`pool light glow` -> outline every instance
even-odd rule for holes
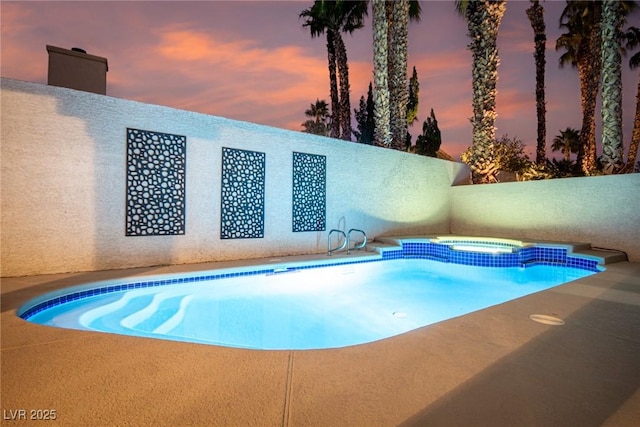
[[[476,245],[452,245],[450,249],[458,251],[474,252],[495,254],[506,253],[512,253],[514,248],[503,246],[498,246],[488,245],[484,246]]]

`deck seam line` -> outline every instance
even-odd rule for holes
[[[288,427],[290,423],[290,415],[292,390],[293,374],[293,363],[294,353],[290,350],[288,353],[288,360],[287,367],[286,384],[285,397],[283,417],[283,421],[282,423],[283,427]]]

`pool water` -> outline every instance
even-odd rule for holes
[[[511,300],[593,274],[593,271],[554,265],[535,265],[526,267],[492,268],[453,264],[423,259],[396,259],[386,261],[341,265],[272,274],[255,275],[113,292],[62,304],[39,312],[30,317],[29,321],[57,327],[98,331],[145,337],[257,349],[313,349],[342,347],[375,341]]]

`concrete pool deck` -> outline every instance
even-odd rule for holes
[[[202,271],[240,264],[220,263],[10,278],[1,279],[1,395],[3,425],[130,426],[250,426],[637,426],[640,422],[640,263],[620,262],[608,265],[606,271],[555,288],[377,342],[338,349],[302,351],[257,351],[54,328],[33,324],[17,317],[16,310],[31,298],[53,290],[88,282],[168,273]],[[566,321],[563,326],[552,326],[530,321],[530,314],[554,315]],[[54,410],[56,421],[39,421],[30,419],[50,415]]]

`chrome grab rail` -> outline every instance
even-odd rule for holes
[[[336,229],[332,229],[329,233],[328,238],[328,251],[327,255],[330,256],[332,255],[332,252],[341,250],[348,246],[348,238],[346,234],[341,230]],[[331,235],[335,232],[340,234],[343,236],[343,240],[342,244],[338,247],[332,249],[331,246]]]
[[[367,238],[365,233],[363,230],[357,229],[350,229],[347,234],[347,239],[346,237],[347,245],[347,254],[350,254],[351,249],[359,250],[365,247],[367,242]],[[350,237],[352,232],[358,232],[362,234],[363,236],[363,241],[355,244],[352,249],[350,245],[350,241],[351,237]]]

